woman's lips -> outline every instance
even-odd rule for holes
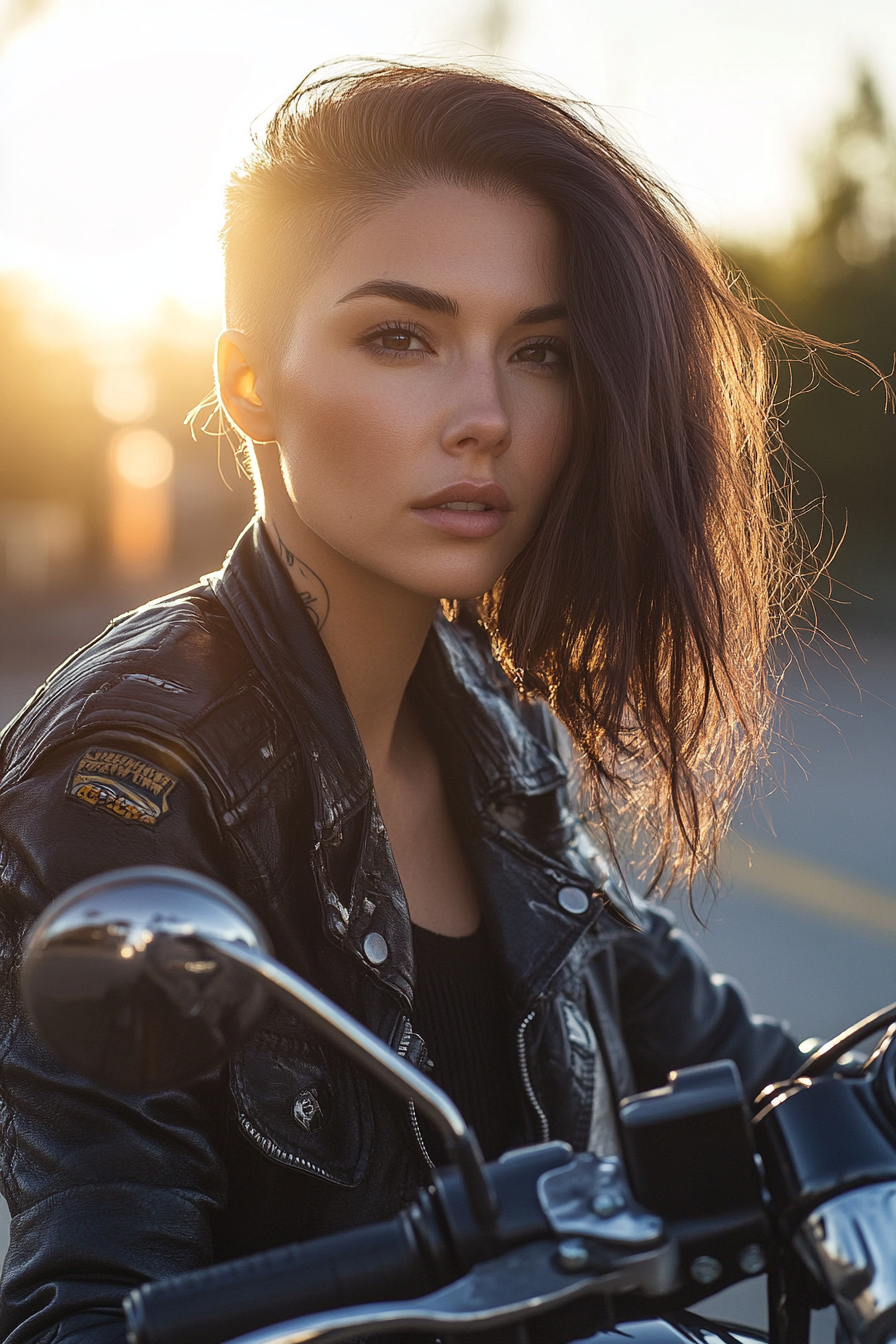
[[[438,530],[458,537],[477,538],[484,538],[492,536],[503,528],[508,518],[508,512],[495,509],[487,509],[473,512],[454,510],[444,507],[424,509],[413,509],[414,515]]]
[[[444,488],[427,497],[411,510],[416,516],[438,530],[460,537],[483,538],[492,536],[504,527],[510,511],[510,501],[505,491],[496,482],[458,482]]]

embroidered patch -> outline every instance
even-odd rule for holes
[[[71,776],[67,791],[68,796],[91,807],[107,811],[125,822],[151,826],[156,825],[168,810],[168,799],[178,780],[149,761],[113,749],[94,747],[87,750],[81,758]]]

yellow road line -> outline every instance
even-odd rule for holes
[[[730,844],[721,870],[730,872],[734,887],[749,887],[783,904],[803,909],[844,923],[896,937],[896,894],[850,878],[789,855],[755,846],[751,849],[739,842]]]

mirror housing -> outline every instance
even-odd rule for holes
[[[146,1093],[189,1081],[213,1070],[252,1035],[268,1003],[265,984],[246,967],[211,948],[205,939],[264,955],[271,949],[263,926],[224,887],[200,875],[169,867],[140,867],[112,871],[81,882],[51,904],[32,927],[26,940],[20,984],[26,1008],[45,1041],[73,1068],[99,1084]]]

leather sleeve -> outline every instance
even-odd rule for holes
[[[676,925],[671,913],[655,905],[639,903],[638,912],[644,931],[622,937],[615,948],[622,1027],[639,1090],[664,1085],[670,1070],[730,1057],[739,1068],[748,1100],[752,1100],[766,1084],[791,1075],[802,1057],[797,1044],[780,1023],[752,1014],[743,990],[733,978],[713,973],[696,941]]]
[[[71,884],[97,872],[135,864],[165,864],[199,870],[227,883],[226,857],[204,787],[173,747],[136,735],[105,730],[44,751],[4,783],[0,796],[0,864],[3,934],[0,968],[0,1125],[2,1129],[2,1188],[12,1215],[10,1248],[3,1271],[0,1335],[8,1344],[44,1344],[73,1339],[82,1344],[118,1344],[125,1339],[121,1299],[137,1283],[207,1264],[213,1259],[210,1221],[227,1196],[219,1136],[223,1080],[211,1077],[193,1089],[141,1096],[96,1087],[72,1072],[39,1040],[21,1010],[17,990],[18,950],[26,928],[43,907]]]

